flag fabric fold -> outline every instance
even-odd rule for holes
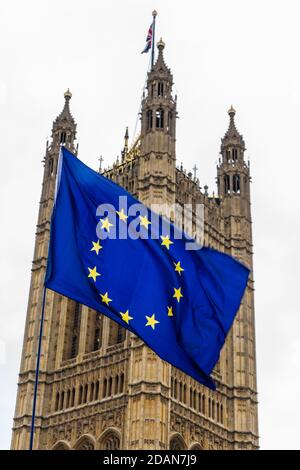
[[[146,44],[144,48],[141,53],[146,53],[150,50],[152,46],[153,34],[153,23],[151,23],[151,24],[148,31],[146,39]]]
[[[102,313],[140,337],[145,343],[163,359],[186,373],[207,387],[214,389],[215,385],[210,375],[219,357],[221,349],[241,302],[248,279],[249,269],[226,254],[207,248],[191,251],[186,250],[186,241],[190,239],[185,234],[181,240],[175,237],[176,229],[172,225],[170,235],[166,235],[162,218],[159,218],[158,234],[155,239],[147,237],[153,224],[150,210],[144,206],[139,215],[130,212],[138,201],[122,188],[89,168],[63,147],[60,180],[51,223],[51,232],[45,286],[55,291]],[[98,212],[101,204],[108,204],[106,212]],[[134,232],[140,235],[126,238],[124,234]],[[124,236],[113,236],[116,232]],[[120,208],[120,197],[123,202]]]

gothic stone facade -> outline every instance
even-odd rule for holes
[[[213,374],[217,387],[217,392],[211,392],[191,378],[160,359],[136,337],[102,315],[52,291],[47,292],[37,406],[35,448],[42,449],[258,449],[258,439],[253,276],[251,276],[239,311]],[[124,187],[146,204],[163,202],[184,204],[191,203],[194,212],[195,204],[203,203],[205,210],[204,243],[232,255],[243,262],[252,270],[252,250],[249,165],[244,161],[245,142],[235,127],[233,107],[229,111],[230,121],[228,129],[221,143],[221,153],[217,170],[218,193],[216,197],[209,197],[206,190],[202,192],[197,179],[176,166],[175,142],[176,122],[176,100],[172,95],[173,76],[163,60],[164,43],[159,41],[157,61],[148,74],[147,91],[142,102],[140,136],[129,150],[126,131],[124,150],[112,168],[106,170],[105,175]],[[76,125],[68,107],[72,95],[66,91],[64,109],[53,124],[51,144],[47,143],[44,165],[44,174],[37,229],[26,323],[18,386],[12,441],[12,449],[27,449],[29,445],[30,423],[42,296],[59,149],[61,143],[75,153]]]

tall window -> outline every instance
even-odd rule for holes
[[[109,346],[123,342],[125,338],[125,329],[120,325],[112,321],[110,321],[109,336],[109,340],[108,342]]]
[[[64,132],[61,132],[60,137],[60,143],[63,144],[66,142],[66,132],[62,131]]]
[[[229,175],[225,175],[224,178],[224,191],[226,194],[230,193],[230,179]]]
[[[50,176],[54,175],[53,174],[54,165],[53,158],[50,158],[48,164],[48,175]]]
[[[238,158],[238,151],[235,147],[233,150],[232,148],[232,158],[233,162],[236,162]]]
[[[172,132],[172,125],[173,115],[171,111],[169,111],[168,114],[168,123],[167,130],[168,132]]]
[[[156,128],[161,129],[165,128],[164,127],[164,110],[162,108],[158,108],[156,112]]]
[[[71,310],[72,333],[71,337],[70,358],[73,358],[77,356],[78,352],[79,334],[80,330],[81,312],[81,305],[77,302],[73,302],[74,308],[72,312]]]
[[[102,319],[101,315],[97,312],[95,312],[96,317],[95,320],[94,340],[93,343],[93,351],[96,351],[100,349],[102,341]]]
[[[158,85],[158,96],[163,96],[164,94],[164,86],[163,82],[159,82]]]
[[[236,193],[240,193],[240,176],[238,175],[234,175],[233,178],[233,192]]]
[[[146,114],[147,120],[147,130],[151,130],[153,126],[153,114],[152,110],[148,110]]]

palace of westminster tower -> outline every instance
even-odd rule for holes
[[[116,162],[102,174],[125,188],[147,205],[158,203],[204,205],[204,244],[230,254],[251,268],[251,276],[240,308],[222,351],[220,359],[212,374],[218,389],[213,392],[162,360],[138,338],[101,314],[49,290],[47,291],[36,414],[34,449],[72,450],[113,449],[181,450],[186,449],[258,449],[258,435],[253,274],[252,269],[253,248],[252,239],[249,166],[244,159],[245,143],[235,124],[235,110],[231,107],[229,111],[229,127],[221,141],[220,157],[217,169],[218,194],[210,197],[205,186],[202,192],[197,178],[176,165],[176,99],[172,94],[173,77],[164,60],[164,44],[161,39],[158,44],[158,58],[148,74],[147,87],[142,101],[140,134],[130,148],[126,132],[124,148]],[[65,92],[64,108],[53,124],[51,142],[47,144],[44,162],[44,174],[39,210],[30,288],[11,445],[12,449],[28,449],[29,443],[33,393],[42,298],[59,151],[61,143],[77,155],[76,124],[70,110],[71,92]]]

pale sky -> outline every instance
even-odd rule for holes
[[[0,244],[1,255],[0,286],[0,449],[9,448],[33,252],[35,230],[43,171],[42,162],[46,140],[50,133],[53,120],[63,108],[63,93],[69,86],[73,94],[71,109],[78,125],[79,158],[95,169],[101,153],[107,166],[120,152],[126,125],[132,136],[150,55],[141,55],[153,8],[157,10],[157,40],[161,35],[166,43],[165,59],[174,76],[174,91],[178,93],[177,160],[190,170],[197,163],[201,185],[207,184],[213,192],[220,141],[228,126],[227,111],[231,104],[235,107],[237,128],[244,136],[247,149],[246,156],[251,160],[256,319],[260,443],[262,449],[300,449],[300,411],[299,400],[300,378],[299,238],[300,226],[299,178],[300,162],[299,140],[300,114],[300,30],[299,26],[300,4],[297,0],[276,1],[272,0],[215,0],[205,1],[143,0],[42,0],[0,0],[0,122],[1,178],[0,195],[1,221]]]

